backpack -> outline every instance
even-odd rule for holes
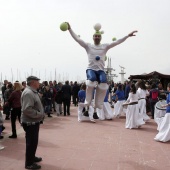
[[[158,100],[158,91],[152,91],[152,92],[151,96],[152,100]]]

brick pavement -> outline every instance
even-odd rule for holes
[[[77,108],[71,105],[71,116],[60,116],[58,117],[53,114],[53,118],[46,118],[44,123],[41,127],[40,132],[39,143],[37,151],[37,156],[41,156],[44,160],[40,163],[42,166],[42,170],[170,170],[170,142],[166,143],[157,142],[153,140],[154,136],[157,134],[156,123],[152,120],[147,123],[140,129],[125,129],[125,117],[123,117],[109,121],[97,121],[97,123],[85,122],[78,123],[77,118]],[[10,121],[5,121],[4,125],[6,126],[4,133],[5,138],[0,141],[0,145],[4,145],[5,149],[0,151],[0,170],[24,170],[25,148],[25,143],[24,132],[21,126],[17,123],[18,139],[9,139],[10,131]]]

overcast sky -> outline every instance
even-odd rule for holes
[[[55,72],[57,80],[69,79],[70,80],[86,80],[87,55],[85,51],[79,44],[74,41],[68,31],[62,32],[59,27],[61,23],[65,21],[69,22],[72,28],[76,34],[80,35],[85,42],[93,43],[92,36],[94,32],[93,27],[95,23],[101,23],[104,32],[101,43],[111,43],[114,36],[118,39],[123,37],[134,30],[138,30],[137,37],[128,38],[124,43],[109,50],[107,56],[111,58],[112,62],[112,67],[117,70],[112,73],[119,75],[114,80],[117,82],[121,80],[120,75],[120,69],[119,65],[125,67],[125,78],[128,78],[130,75],[148,73],[153,71],[157,71],[166,74],[170,74],[170,47],[169,43],[170,37],[170,0],[99,0],[97,1],[91,0],[7,0],[0,0],[0,54],[1,60],[0,71],[2,80],[7,79],[11,81],[13,73],[13,79],[24,80],[27,75],[33,74],[38,76],[42,79],[51,80],[55,80]],[[107,60],[105,64],[107,65]]]

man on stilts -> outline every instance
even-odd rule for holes
[[[67,22],[62,24],[67,24],[67,27],[70,33],[74,40],[78,42],[86,51],[88,56],[88,66],[86,72],[87,77],[86,84],[87,88],[86,89],[86,97],[85,101],[86,109],[85,116],[88,116],[88,109],[92,101],[94,95],[94,113],[93,117],[94,119],[98,119],[97,113],[96,112],[96,108],[102,109],[103,105],[103,103],[108,87],[107,82],[106,75],[104,71],[106,54],[109,49],[123,42],[129,37],[136,36],[133,34],[137,32],[138,31],[133,31],[123,38],[116,41],[113,38],[113,42],[109,44],[100,44],[102,37],[103,32],[101,30],[100,32],[101,26],[98,22],[94,27],[95,31],[93,38],[94,44],[87,43],[82,40],[79,36],[75,34],[71,28],[70,24]],[[94,93],[94,92],[95,87],[96,88],[96,92]]]

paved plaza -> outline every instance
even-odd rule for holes
[[[170,170],[170,142],[164,143],[154,141],[154,138],[157,133],[157,126],[153,119],[148,122],[139,129],[132,129],[134,130],[125,129],[125,117],[123,116],[118,119],[101,121],[98,119],[96,123],[88,122],[77,122],[77,107],[71,106],[71,115],[66,117],[62,116],[57,117],[54,112],[53,118],[46,118],[40,130],[39,143],[37,151],[37,156],[41,156],[44,160],[39,164],[42,166],[42,170]],[[6,128],[3,134],[5,139],[0,140],[0,144],[6,147],[0,151],[0,170],[24,170],[25,150],[25,142],[24,131],[17,121],[17,127],[18,139],[9,139],[8,137],[11,133],[10,121],[6,120],[4,124]]]

